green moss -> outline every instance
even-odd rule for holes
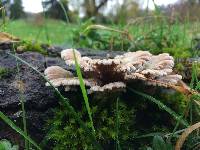
[[[179,64],[176,64],[175,68],[179,71],[182,72],[180,71],[184,71],[184,65],[181,63],[177,63]]]
[[[119,139],[121,148],[124,149],[136,148],[137,149],[142,147],[151,143],[151,140],[148,138],[141,139],[133,138],[150,133],[156,132],[160,132],[164,134],[172,132],[176,122],[169,114],[164,111],[160,109],[154,104],[150,102],[144,100],[143,97],[129,93],[128,95],[123,95],[123,100],[120,100],[119,105]],[[85,134],[85,132],[69,114],[65,115],[62,107],[54,109],[55,114],[53,118],[48,121],[47,125],[49,132],[47,136],[49,143],[53,143],[52,148],[56,150],[73,149],[93,149],[93,148],[89,140]],[[109,95],[102,95],[99,97],[97,93],[95,97],[89,98],[91,99],[90,103],[94,125],[96,131],[95,135],[97,140],[104,148],[113,149],[115,148],[117,134],[116,129],[116,99]],[[155,94],[154,97],[160,100],[178,114],[182,114],[186,107],[188,99],[184,95],[177,92],[171,91],[160,91],[160,89],[154,90]],[[89,128],[89,123],[84,103],[80,104],[80,101],[72,100],[71,99],[71,103],[84,121],[85,121]],[[74,98],[79,99],[78,96]]]
[[[197,71],[197,75],[200,79],[200,63],[198,61],[197,65],[196,70],[197,68],[196,73]]]
[[[47,55],[47,51],[43,48],[41,44],[37,42],[24,41],[19,45],[21,46],[18,46],[17,50],[22,52],[26,51],[37,52],[43,54],[43,55]]]
[[[163,93],[160,95],[161,97],[165,102],[165,104],[174,110],[179,114],[183,113],[183,112],[186,108],[186,107],[188,100],[187,96],[184,95],[184,94],[177,92],[173,92],[175,93]]]
[[[8,75],[10,71],[6,68],[0,66],[0,79],[2,79],[8,76]]]
[[[74,149],[93,149],[91,143],[85,134],[85,132],[77,123],[74,119],[69,117],[69,116],[64,114],[62,108],[55,109],[55,115],[53,119],[48,121],[48,126],[50,126],[50,131],[48,135],[48,140],[54,143],[53,149],[57,150]],[[110,147],[108,148],[114,149],[117,135],[116,128],[116,101],[108,100],[104,101],[104,100],[97,105],[93,105],[91,108],[93,116],[93,120],[96,132],[95,131],[97,141],[105,147]],[[131,140],[135,133],[134,128],[134,121],[135,116],[134,112],[135,112],[133,108],[129,108],[129,106],[121,101],[119,103],[118,116],[119,114],[119,139],[121,143],[122,148],[132,147]],[[87,112],[83,103],[81,110],[83,111],[79,111],[79,114],[83,120],[85,120],[88,127],[89,127],[89,123],[87,117]]]
[[[176,48],[173,47],[171,48],[163,48],[163,52],[169,53],[171,55],[176,58],[188,58],[192,57],[192,56],[191,52],[189,48],[185,48],[175,47]]]

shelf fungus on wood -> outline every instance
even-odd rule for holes
[[[137,80],[140,80],[147,84],[155,86],[160,86],[174,89],[183,92],[190,94],[192,90],[184,85],[181,80],[183,76],[173,73],[174,61],[173,57],[166,53],[161,54],[157,55],[153,55],[149,52],[145,51],[127,52],[122,55],[118,55],[113,58],[105,59],[93,59],[89,57],[82,57],[80,52],[74,49],[66,49],[61,52],[61,57],[65,62],[68,66],[75,65],[75,61],[74,56],[76,57],[77,61],[80,66],[83,76],[85,85],[89,93],[96,92],[126,90],[126,83]],[[70,72],[58,66],[52,66],[47,68],[44,72],[46,76],[55,87],[64,86],[67,92],[80,84],[79,79]]]

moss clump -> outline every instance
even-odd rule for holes
[[[23,52],[27,51],[36,52],[40,53],[44,55],[47,55],[47,50],[46,50],[41,46],[43,45],[37,42],[24,41],[17,47],[17,51],[19,52]]]
[[[200,63],[198,61],[196,68],[197,77],[200,78]]]
[[[97,141],[106,149],[114,149],[115,147],[117,135],[116,122],[116,115],[118,112],[119,120],[119,130],[118,134],[120,143],[121,143],[121,147],[125,149],[133,146],[131,140],[135,133],[133,126],[134,126],[135,114],[134,115],[135,110],[133,108],[129,108],[129,106],[121,101],[120,100],[118,110],[116,113],[116,101],[108,100],[103,100],[98,102],[98,104],[91,106],[93,116],[93,120],[95,128],[95,133]],[[93,149],[93,148],[89,139],[86,135],[84,130],[79,126],[75,120],[68,115],[65,114],[63,108],[59,108],[55,110],[55,115],[53,119],[48,121],[48,128],[50,125],[50,131],[48,135],[48,139],[50,143],[54,143],[53,148],[54,150],[77,149]],[[79,109],[79,114],[82,119],[86,121],[86,125],[89,127],[90,123],[85,120],[89,120],[87,118],[87,112],[83,103],[80,111]]]
[[[163,52],[169,53],[171,55],[176,58],[188,58],[192,57],[192,54],[190,48],[184,48],[176,47],[178,48],[171,47],[173,48],[163,48]]]
[[[1,139],[0,142],[0,149],[3,150],[18,150],[19,148],[19,146],[17,145],[11,145],[13,144],[9,141],[5,139]]]
[[[160,95],[161,99],[163,99],[164,100],[166,105],[177,112],[178,114],[182,114],[186,108],[187,106],[188,99],[187,96],[184,95],[184,94],[177,92],[172,92],[174,93],[170,92],[172,93],[163,93]]]
[[[10,72],[8,69],[0,66],[0,79],[6,78],[9,74]]]
[[[94,125],[96,131],[95,133],[97,141],[102,145],[104,149],[115,149],[116,143],[117,134],[116,125],[116,115],[118,112],[119,118],[119,128],[118,133],[121,149],[127,149],[134,148],[138,149],[150,144],[152,139],[146,138],[142,140],[134,137],[136,137],[150,133],[156,132],[160,132],[164,134],[172,132],[173,129],[176,123],[176,120],[163,110],[158,108],[155,104],[144,100],[144,98],[134,94],[129,93],[129,94],[122,95],[124,99],[119,101],[119,109],[116,113],[116,98],[113,98],[109,95],[105,95],[98,98],[98,94],[91,98],[90,104],[91,108]],[[64,108],[60,107],[61,108],[54,109],[55,114],[53,118],[49,120],[47,124],[49,132],[47,136],[48,142],[52,144],[48,149],[60,150],[69,149],[93,149],[90,141],[85,132],[70,115],[64,113]],[[160,89],[156,89],[154,94],[159,93],[160,96],[154,95],[155,98],[160,100],[168,107],[175,111],[179,115],[183,113],[187,106],[187,99],[184,95],[170,90],[166,91],[160,91]],[[87,112],[84,103],[80,104],[80,101],[72,100],[70,102],[75,108],[81,118],[86,124],[89,128],[90,126]],[[75,97],[73,98],[80,99]]]
[[[181,63],[177,63],[175,67],[177,70],[178,71],[180,72],[185,70],[183,69],[185,68],[183,64]]]

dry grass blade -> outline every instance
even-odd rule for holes
[[[126,32],[122,31],[108,27],[101,25],[91,25],[89,26],[85,29],[86,31],[92,29],[99,29],[111,31],[118,32],[123,34]]]
[[[123,30],[123,31],[115,29],[101,25],[91,25],[87,27],[83,32],[84,33],[89,30],[94,29],[98,29],[105,30],[113,32],[116,32],[121,34],[127,36],[129,40],[132,40],[133,38],[127,31]]]
[[[189,127],[183,132],[179,138],[176,143],[175,150],[181,150],[182,147],[186,139],[189,135],[190,134],[195,130],[199,128],[200,128],[200,122],[197,123]]]
[[[169,20],[170,19],[172,21],[176,21],[176,18],[175,17],[163,16],[153,16],[149,15],[151,16],[139,17],[132,19],[130,19],[127,24],[124,28],[126,29],[130,27],[132,25],[137,25],[141,24],[148,23],[148,24],[153,23],[158,19]]]
[[[199,106],[200,106],[200,102],[196,100],[194,100],[195,103]]]
[[[157,83],[157,84],[162,86],[165,87],[173,89],[185,95],[190,99],[191,96],[194,95],[199,95],[199,92],[195,90],[192,89],[186,85],[183,81],[179,81],[179,85],[175,85],[167,83],[154,80],[150,79],[147,79],[147,81]]]
[[[7,42],[16,43],[14,42],[18,42],[21,40],[19,38],[5,32],[0,32],[0,42],[4,43],[5,41],[5,43]]]
[[[0,10],[5,9],[4,6],[2,7],[0,7]]]

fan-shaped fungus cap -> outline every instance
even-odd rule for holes
[[[79,79],[74,77],[75,78],[59,78],[50,80],[51,83],[56,87],[62,86],[66,87],[64,86],[70,86],[68,87],[73,86],[79,86],[80,84],[80,83]],[[89,87],[97,85],[96,84],[96,82],[92,81],[94,80],[84,79],[84,81],[85,85]],[[49,84],[47,83],[46,85],[48,86]]]
[[[64,61],[65,59],[65,61],[67,65],[71,65],[75,64],[75,61],[74,54],[75,53],[76,58],[79,63],[81,59],[81,53],[75,49],[66,49],[61,52],[61,57]],[[72,52],[74,51],[74,53]]]
[[[166,53],[162,53],[164,54],[160,54],[156,56],[152,56],[150,60],[145,63],[143,67],[143,71],[140,72],[145,75],[150,75],[152,77],[163,76],[168,74],[172,72],[172,69],[174,65],[174,61],[173,57],[172,57],[168,54]]]
[[[151,56],[153,55],[147,51],[137,51],[135,52],[129,52],[122,55],[119,55],[114,58],[115,59],[120,60],[121,62],[120,66],[117,67],[118,72],[119,71],[123,71],[129,73],[135,72],[136,70],[140,69],[140,68],[146,61],[150,60]]]
[[[181,82],[182,76],[181,75],[175,74],[173,75],[169,75],[160,77],[156,80],[163,82],[171,84],[175,84],[174,85],[178,83],[180,80]]]
[[[71,72],[64,69],[58,66],[50,66],[52,67],[48,67],[47,70],[46,68],[44,73],[46,77],[50,80],[61,78],[68,78],[73,77],[73,74]]]
[[[114,83],[110,83],[103,86],[97,86],[99,85],[93,86],[91,87],[89,91],[92,93],[93,92],[100,92],[109,91],[113,91],[124,90],[126,88],[126,84],[123,82],[112,82]]]
[[[174,59],[169,54],[165,53],[158,55],[153,55],[147,51],[140,51],[124,53],[123,55],[119,55],[111,59],[94,59],[87,57],[81,57],[81,53],[76,50],[72,49],[66,49],[61,52],[61,56],[65,61],[67,65],[74,65],[75,61],[74,60],[74,52],[76,57],[82,71],[84,79],[84,82],[87,88],[90,93],[94,92],[115,91],[120,91],[126,89],[126,83],[130,81],[137,80],[143,81],[147,84],[158,86],[168,87],[176,89],[180,82],[182,77],[176,74],[172,75],[172,71],[174,64]],[[51,82],[55,87],[64,86],[66,91],[71,90],[75,87],[80,85],[79,79],[76,77],[74,77],[72,73],[57,66],[53,66],[47,68],[44,72],[46,76]]]

